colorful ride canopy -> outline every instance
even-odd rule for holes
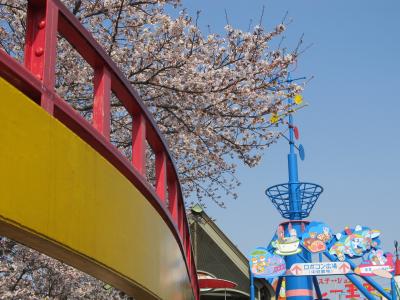
[[[274,238],[271,242],[268,248],[259,247],[250,253],[250,269],[255,277],[271,278],[289,275],[293,276],[326,275],[355,273],[361,276],[378,276],[390,279],[394,276],[390,273],[395,269],[393,258],[393,254],[384,251],[379,247],[380,243],[379,237],[381,231],[358,225],[354,228],[347,227],[340,233],[334,234],[331,228],[326,223],[313,221],[314,222],[302,222],[301,229],[296,230],[289,222],[283,223],[288,227],[285,231],[283,224],[279,225]],[[293,264],[290,268],[286,269],[284,257],[296,255],[304,251],[309,252],[310,254],[323,253],[333,255],[333,262],[325,262],[321,261],[315,262],[311,260],[307,262]],[[348,262],[344,262],[349,259],[356,259],[361,260],[357,265],[354,261],[352,269]]]

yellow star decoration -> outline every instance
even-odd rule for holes
[[[274,113],[274,114],[271,115],[270,119],[270,123],[273,124],[277,122],[278,122],[279,118],[279,117],[278,115]]]
[[[296,94],[294,97],[294,100],[295,104],[299,105],[300,104],[303,102],[303,98],[300,94]]]

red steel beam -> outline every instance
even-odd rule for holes
[[[165,152],[157,152],[156,155],[155,168],[156,178],[155,189],[156,187],[156,192],[163,204],[165,205],[166,201],[167,185],[167,177],[166,156]]]
[[[132,122],[133,126],[132,131],[132,164],[141,175],[145,177],[146,175],[146,120],[142,113],[141,115],[134,116]]]
[[[168,208],[172,219],[176,227],[177,225],[178,227],[178,192],[177,181],[173,179],[169,179],[168,182],[168,193],[169,203]]]
[[[110,73],[105,66],[94,69],[94,93],[93,116],[93,125],[108,141],[110,138],[110,108],[111,86],[111,78]]]
[[[25,57],[24,61],[26,68],[30,70],[46,87],[48,91],[53,91],[55,82],[55,74],[56,54],[57,38],[58,8],[52,1],[28,1],[27,26],[25,41]],[[48,93],[43,93],[41,99],[41,106],[52,115],[53,112],[53,103]]]
[[[179,234],[182,240],[183,240],[184,234],[184,224],[185,214],[184,209],[185,209],[184,205],[182,201],[178,201],[178,226]]]

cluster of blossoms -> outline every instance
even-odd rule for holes
[[[0,237],[0,298],[3,299],[95,299],[103,300],[110,299],[131,299],[124,294],[108,286],[94,278],[69,266],[36,251],[32,250],[9,239]]]

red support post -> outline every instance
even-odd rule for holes
[[[110,73],[105,66],[103,66],[94,70],[94,95],[93,118],[93,125],[109,142],[110,138],[110,108],[111,86],[111,77]]]
[[[178,191],[177,182],[175,178],[172,178],[168,180],[168,188],[169,210],[173,221],[177,226],[178,224]]]
[[[184,247],[185,248],[186,248],[187,238],[186,240],[186,236],[187,232],[186,234],[187,229],[185,225],[185,214],[186,213],[182,213],[182,239]],[[184,212],[184,210],[182,211]]]
[[[166,159],[166,153],[163,151],[156,153],[156,159],[155,163],[156,173],[156,192],[163,204],[165,205],[166,200],[167,180]]]
[[[190,274],[192,270],[192,262],[190,241],[185,244],[187,245],[185,251],[186,249],[186,254],[188,266],[189,272]],[[189,240],[190,240],[190,236],[188,235]]]
[[[138,170],[141,175],[146,176],[146,122],[145,118],[143,114],[138,115],[133,117],[132,141],[132,162],[134,167]]]
[[[56,53],[57,43],[58,9],[52,0],[28,1],[27,24],[25,47],[25,57],[24,59],[25,67],[31,71],[38,79],[42,81],[47,90],[54,91],[55,79]],[[53,114],[54,106],[53,102],[49,95],[44,92],[41,97],[41,106],[51,114]]]
[[[179,200],[178,205],[178,226],[179,234],[183,241],[184,233],[184,207],[183,205]]]

